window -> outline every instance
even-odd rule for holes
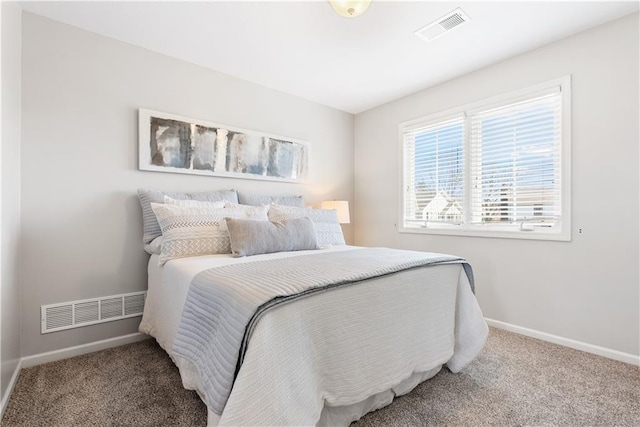
[[[566,77],[538,86],[405,123],[400,126],[402,150],[402,175],[401,232],[410,232],[498,237],[570,240],[570,200],[569,188],[570,166],[570,78]]]

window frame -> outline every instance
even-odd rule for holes
[[[439,112],[433,113],[400,123],[398,127],[399,156],[398,213],[397,229],[399,233],[444,235],[535,240],[571,241],[571,74],[549,81]],[[561,180],[560,191],[562,215],[558,226],[551,229],[535,228],[533,230],[518,228],[514,225],[480,224],[471,224],[469,220],[471,216],[469,209],[470,199],[471,173],[469,115],[478,112],[530,99],[559,87],[560,89],[561,108],[560,159],[560,172]],[[463,147],[465,171],[464,176],[464,221],[460,225],[436,223],[424,228],[404,227],[405,179],[405,145],[404,136],[407,132],[446,121],[461,116],[465,116],[465,123]]]

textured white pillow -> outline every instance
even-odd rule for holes
[[[239,209],[243,210],[255,208],[253,207],[257,206],[266,206],[268,211],[270,206],[269,204],[263,205],[249,205],[239,204],[227,201],[224,202],[224,207],[228,209]]]
[[[154,254],[160,254],[161,252],[162,243],[163,239],[163,236],[158,236],[150,243],[145,245],[144,247],[145,251],[151,255]]]
[[[174,199],[170,197],[165,195],[164,198],[164,203],[170,205],[174,205],[184,207],[201,207],[215,209],[225,208],[225,201],[215,201],[211,202],[194,200],[184,200]]]
[[[256,206],[251,209],[216,209],[197,207],[184,207],[172,205],[151,203],[151,207],[156,216],[162,230],[163,240],[159,261],[161,266],[171,259],[193,256],[227,253],[231,252],[228,232],[224,218],[230,218],[260,220],[268,220],[267,214],[268,206]]]
[[[268,212],[269,221],[278,222],[285,220],[307,217],[313,221],[317,237],[317,242],[319,246],[338,245],[345,245],[342,229],[339,223],[336,210],[328,210],[299,207],[276,205],[272,205]]]
[[[174,199],[189,199],[201,201],[222,201],[227,200],[236,203],[238,202],[237,194],[235,190],[231,190],[208,192],[189,193],[171,192],[149,189],[141,189],[137,190],[140,203],[142,209],[143,229],[143,243],[148,244],[155,238],[161,235],[162,233],[156,217],[150,205],[152,203],[163,203],[165,194]]]

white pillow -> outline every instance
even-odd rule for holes
[[[164,198],[164,203],[170,205],[174,205],[184,207],[202,207],[214,209],[225,208],[225,201],[215,201],[211,202],[194,200],[182,200],[174,199],[170,197],[165,195]]]
[[[172,192],[141,188],[137,190],[140,203],[142,209],[143,229],[143,243],[148,244],[155,238],[161,235],[162,233],[156,217],[150,205],[152,203],[164,203],[164,195],[167,195],[174,199],[186,199],[202,201],[221,201],[226,200],[238,203],[237,194],[235,190],[190,193]]]
[[[227,201],[224,201],[224,207],[228,209],[238,209],[245,210],[253,208],[257,206],[261,206],[269,208],[270,207],[267,203],[267,205],[249,205],[239,204]]]
[[[268,206],[255,206],[250,209],[215,209],[199,207],[184,207],[173,205],[152,203],[151,206],[156,216],[162,230],[163,240],[159,261],[160,267],[172,259],[185,257],[216,254],[231,253],[229,237],[228,232],[224,218],[248,219],[257,220],[268,220],[267,214]]]
[[[151,255],[154,254],[160,254],[163,240],[163,236],[158,236],[150,243],[145,245],[145,248],[144,246],[145,251]]]
[[[317,237],[317,244],[320,246],[326,246],[345,245],[342,229],[339,223],[336,210],[313,209],[311,208],[276,205],[272,205],[268,212],[269,221],[276,222],[304,217],[308,217],[313,221]]]

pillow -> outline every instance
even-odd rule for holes
[[[228,229],[231,248],[234,255],[239,257],[278,252],[318,249],[317,240],[313,223],[309,218],[304,217],[280,222],[259,221],[227,218],[226,223]]]
[[[276,204],[286,206],[290,206],[305,207],[302,196],[269,196],[254,194],[238,193],[238,200],[240,204],[247,205],[265,205]]]
[[[310,218],[314,224],[317,237],[317,243],[319,246],[340,245],[345,245],[342,229],[339,223],[336,210],[313,209],[304,207],[297,207],[276,205],[272,205],[268,212],[269,220],[273,222],[280,222],[284,220],[305,217]]]
[[[182,200],[174,199],[170,197],[165,195],[163,199],[165,204],[174,205],[184,207],[203,207],[215,209],[224,208],[226,203],[231,203],[229,202],[221,201],[209,202],[193,200]]]
[[[266,206],[268,211],[270,206],[268,205],[247,205],[234,203],[226,201],[225,203],[224,201],[224,207],[228,209],[238,209],[245,210],[254,208],[257,206]]]
[[[209,192],[188,193],[170,192],[164,192],[159,190],[147,189],[138,189],[137,191],[142,210],[143,218],[143,243],[148,244],[155,238],[161,235],[161,230],[155,215],[150,205],[152,203],[163,203],[165,194],[174,199],[182,200],[217,201],[222,201],[227,200],[236,203],[238,203],[236,190],[232,190]]]
[[[151,255],[156,254],[160,254],[163,240],[163,236],[159,236],[154,239],[151,243],[145,245],[144,248],[147,253]]]
[[[247,210],[233,209],[216,209],[197,207],[185,207],[163,204],[151,203],[151,207],[156,216],[162,231],[163,239],[159,261],[160,267],[172,259],[193,256],[227,253],[231,252],[229,237],[224,218],[226,217],[267,221],[267,206],[257,206]]]

